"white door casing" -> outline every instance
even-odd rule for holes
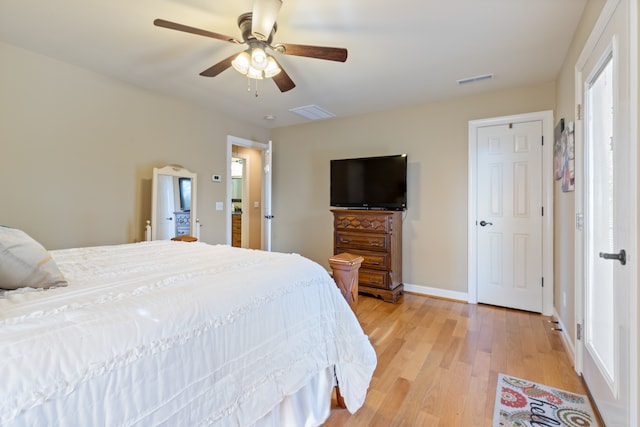
[[[272,155],[273,145],[271,140],[269,140],[265,150],[263,150],[263,220],[263,227],[262,246],[264,250],[271,251],[272,242],[271,241],[271,222],[274,217],[272,211]]]
[[[576,337],[576,370],[582,374],[606,426],[637,425],[637,369],[637,328],[634,319],[637,314],[637,197],[637,147],[637,125],[633,124],[637,111],[637,96],[629,95],[637,85],[631,82],[637,77],[637,63],[631,62],[632,45],[637,49],[637,41],[630,44],[630,3],[626,0],[610,0],[606,4],[576,64],[576,103],[583,112],[576,122],[576,212],[577,217],[576,246],[576,323],[583,326],[582,337]],[[626,264],[611,257],[625,249],[627,256]]]
[[[471,121],[469,127],[468,297],[470,303],[482,302],[540,312],[546,315],[553,314],[553,180],[552,171],[553,149],[553,115],[551,111],[524,114]]]

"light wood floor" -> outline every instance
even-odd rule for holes
[[[357,316],[376,351],[378,362],[364,406],[353,416],[345,410],[334,407],[325,427],[388,426],[491,426],[498,372],[582,394],[588,393],[573,368],[559,333],[551,330],[550,318],[536,314],[482,305],[469,304],[406,294],[395,304],[386,303],[378,299],[360,295]]]

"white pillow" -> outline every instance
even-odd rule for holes
[[[47,288],[55,286],[66,286],[67,283],[51,256],[43,246],[21,230],[0,226],[0,288],[11,290],[25,287],[38,288]]]

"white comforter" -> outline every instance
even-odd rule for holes
[[[69,283],[68,287],[41,291],[6,293],[0,300],[0,426],[106,426],[137,425],[195,426],[199,425],[248,426],[270,411],[282,398],[299,390],[310,378],[332,366],[349,410],[355,412],[362,404],[376,363],[375,352],[328,273],[316,263],[297,255],[272,253],[196,243],[158,241],[124,245],[52,251],[53,257]]]

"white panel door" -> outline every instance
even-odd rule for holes
[[[630,98],[628,30],[629,4],[625,0],[607,4],[611,15],[603,28],[592,36],[597,41],[577,66],[585,118],[575,127],[579,131],[577,141],[584,148],[579,157],[582,173],[577,183],[583,185],[577,196],[577,212],[583,215],[583,225],[577,247],[579,271],[575,274],[579,280],[581,300],[577,303],[578,320],[583,326],[584,332],[577,344],[578,365],[605,424],[612,427],[630,425],[630,391],[637,379],[631,378],[630,367],[630,287],[638,285],[633,279],[632,270],[637,259],[632,250],[635,245],[631,218],[635,216],[634,204],[630,203],[636,190],[631,174],[634,160],[631,150],[629,102]]]
[[[174,193],[174,183],[175,177],[167,175],[159,175],[158,178],[157,196],[158,200],[157,206],[158,212],[157,229],[157,240],[168,240],[176,236],[176,229],[174,217],[175,217],[174,212],[176,208]]]
[[[478,302],[536,312],[541,312],[543,299],[542,286],[542,121],[530,121],[517,123],[482,127],[478,129],[477,140],[477,247],[477,284]]]

